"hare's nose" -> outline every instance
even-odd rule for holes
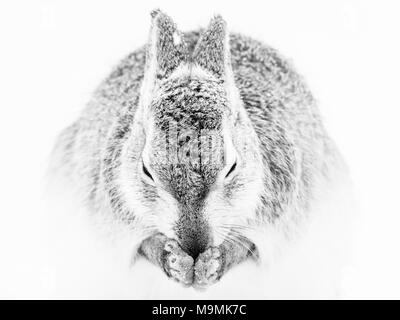
[[[200,253],[204,252],[206,250],[207,246],[200,242],[195,242],[189,243],[185,242],[183,246],[184,251],[188,253],[194,260],[198,257]]]
[[[178,228],[177,233],[178,238],[181,245],[182,249],[195,259],[199,256],[198,255],[206,250],[210,244],[210,234],[208,226],[196,224],[192,225],[182,225]]]

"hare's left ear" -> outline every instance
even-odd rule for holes
[[[147,107],[150,101],[156,81],[164,79],[169,77],[173,71],[177,69],[182,63],[187,61],[188,57],[188,47],[184,40],[181,32],[177,29],[176,25],[171,18],[159,10],[158,9],[151,12],[152,21],[148,44],[146,50],[146,59],[143,82],[141,92],[141,105]]]
[[[231,62],[229,42],[229,35],[226,24],[222,17],[218,15],[213,18],[207,28],[202,34],[195,48],[193,55],[193,62],[209,72],[218,78],[224,79],[231,74]]]
[[[231,63],[231,58],[229,40],[229,34],[226,23],[221,16],[217,15],[211,21],[207,29],[202,34],[194,50],[192,62],[209,72],[216,78],[224,82],[229,100],[230,99],[232,107],[236,106],[240,100],[238,91],[235,85],[234,76]]]

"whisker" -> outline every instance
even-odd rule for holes
[[[231,223],[223,223],[222,226],[227,227],[233,227],[239,229],[245,229],[254,230],[254,227],[249,225],[242,225]]]
[[[225,232],[222,232],[218,230],[215,230],[217,234],[224,238],[227,242],[233,245],[236,245],[241,246],[251,253],[251,254],[255,255],[254,251],[245,243],[244,242],[242,239],[245,238],[243,235],[238,232],[234,233],[236,234],[231,235],[229,231],[233,231],[231,230],[225,229]]]
[[[253,255],[255,255],[254,251],[246,244],[244,242],[237,238],[230,236],[229,235],[229,239],[230,239],[232,244],[235,244],[241,246]]]

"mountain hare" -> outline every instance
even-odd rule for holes
[[[251,38],[228,32],[225,21],[219,16],[214,17],[206,30],[181,33],[171,19],[158,9],[151,13],[152,22],[148,45],[135,51],[122,61],[101,85],[79,119],[62,133],[57,141],[52,165],[70,181],[89,210],[113,223],[126,227],[136,240],[132,245],[135,256],[143,256],[163,270],[165,274],[186,286],[206,287],[216,282],[233,267],[247,259],[264,262],[273,248],[282,239],[290,238],[307,218],[316,195],[325,191],[319,187],[323,181],[330,181],[341,166],[341,160],[321,121],[315,101],[302,79],[276,51]]]

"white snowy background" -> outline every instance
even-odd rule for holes
[[[57,272],[48,261],[47,216],[42,192],[47,159],[58,132],[76,119],[94,89],[120,59],[146,41],[148,35],[150,10],[159,7],[173,17],[183,31],[207,25],[213,13],[220,13],[226,19],[231,30],[250,35],[278,49],[293,61],[298,71],[303,74],[317,99],[329,131],[337,143],[349,165],[354,183],[359,210],[357,223],[353,231],[356,241],[351,257],[351,264],[346,268],[341,285],[344,298],[400,298],[400,208],[399,204],[400,160],[400,92],[399,87],[400,61],[400,4],[396,1],[337,0],[333,1],[304,0],[300,1],[219,1],[215,0],[189,1],[121,1],[78,0],[61,1],[53,0],[19,1],[1,1],[0,8],[0,291],[0,298],[32,298],[51,297],[57,285]],[[72,292],[66,297],[75,297]]]

